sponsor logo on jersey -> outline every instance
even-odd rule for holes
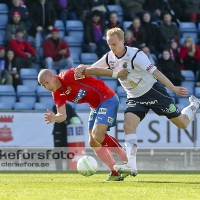
[[[131,80],[129,80],[129,84],[134,88],[136,88],[141,81],[142,79],[141,77],[137,83]]]
[[[92,121],[94,116],[93,112],[92,114],[91,112],[89,116],[89,121]]]
[[[98,112],[98,114],[106,114],[107,113],[107,109],[105,108],[100,108]]]
[[[73,100],[72,101],[72,102],[77,103],[85,96],[86,96],[86,90],[80,89],[79,90],[75,99]]]
[[[178,114],[179,111],[174,104],[170,104],[169,107],[170,108],[160,109],[165,113],[169,113],[167,114],[177,112]]]
[[[152,101],[145,102],[145,101],[140,102],[136,102],[136,103],[148,105],[152,105],[158,103],[158,101],[156,100],[154,100]]]
[[[126,70],[127,66],[127,62],[124,62],[123,66],[122,64],[123,68],[125,68]]]
[[[147,70],[149,72],[154,65],[152,64],[146,68],[146,72]]]
[[[111,125],[114,121],[114,118],[110,117],[108,117],[107,123],[108,121]]]
[[[69,95],[72,89],[70,88],[72,87],[67,86],[66,88],[67,90],[61,94],[60,95],[60,96],[64,96]]]

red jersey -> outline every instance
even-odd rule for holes
[[[52,92],[52,95],[57,108],[67,103],[65,102],[67,101],[80,104],[81,103],[88,103],[92,109],[97,108],[101,103],[115,95],[115,92],[106,85],[103,81],[90,76],[86,78],[75,80],[74,73],[75,75],[75,69],[74,68],[61,72],[58,76],[58,77],[62,85],[61,87],[54,92]]]

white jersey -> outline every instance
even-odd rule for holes
[[[126,45],[126,50],[125,54],[121,57],[118,57],[111,51],[106,54],[98,61],[91,66],[96,67],[108,68],[112,70],[117,72],[124,68],[126,68],[129,73],[126,79],[119,79],[120,82],[127,94],[127,98],[135,98],[141,96],[150,90],[155,82],[157,81],[152,74],[157,68],[157,67],[152,64],[151,63],[146,54],[142,51],[136,48],[128,47]]]

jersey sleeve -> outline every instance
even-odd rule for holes
[[[107,69],[109,67],[108,60],[107,62],[108,58],[107,60],[108,54],[105,54],[102,58],[93,64],[92,63],[92,67],[99,67]]]
[[[133,61],[133,66],[135,66],[140,69],[147,72],[148,73],[152,74],[157,68],[156,66],[151,63],[147,55],[142,51],[141,51],[139,52],[138,52],[134,60]]]
[[[52,96],[56,106],[58,108],[65,104],[66,104],[66,100],[61,97],[59,93],[54,92],[53,94],[52,92]]]

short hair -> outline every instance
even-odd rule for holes
[[[108,30],[106,35],[108,36],[115,35],[116,34],[119,40],[123,40],[124,38],[124,33],[120,28],[116,27]]]

